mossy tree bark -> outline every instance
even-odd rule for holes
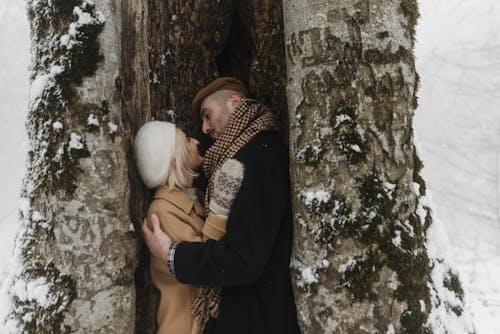
[[[133,276],[135,266],[134,241],[130,228],[129,210],[124,199],[128,198],[127,166],[124,151],[127,135],[123,128],[118,93],[115,88],[115,79],[119,76],[120,54],[120,6],[112,1],[105,1],[95,5],[91,2],[77,0],[59,1],[27,1],[28,16],[31,24],[32,50],[32,79],[28,109],[27,129],[29,141],[26,175],[23,182],[22,194],[21,227],[16,242],[15,257],[18,262],[11,292],[14,306],[11,320],[20,333],[90,333],[107,332],[124,333],[133,327],[135,294]]]
[[[363,0],[351,1],[306,1],[284,0],[285,35],[287,63],[287,90],[290,119],[291,170],[295,227],[295,253],[292,266],[300,324],[304,333],[466,333],[471,327],[460,319],[462,312],[462,293],[457,276],[445,263],[444,259],[435,257],[428,250],[426,236],[432,224],[432,214],[425,197],[425,184],[419,173],[421,166],[413,144],[412,117],[417,104],[416,93],[418,82],[413,53],[415,26],[418,15],[416,1]],[[451,327],[455,320],[459,325]]]

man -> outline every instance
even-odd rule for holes
[[[206,203],[210,198],[214,187],[212,177],[220,166],[231,157],[239,161],[244,165],[243,181],[229,213],[225,236],[218,241],[210,240],[204,243],[183,242],[173,243],[167,235],[162,232],[156,219],[152,218],[153,232],[149,230],[145,221],[142,228],[148,246],[153,254],[163,259],[181,283],[223,288],[218,311],[212,313],[203,333],[253,334],[276,333],[290,334],[299,333],[289,269],[292,240],[292,230],[290,196],[290,185],[288,173],[288,153],[277,133],[275,120],[270,110],[256,101],[247,98],[247,88],[238,80],[226,77],[217,79],[199,92],[193,101],[193,118],[202,122],[202,131],[215,141],[206,153],[203,168],[209,180],[206,196]]]

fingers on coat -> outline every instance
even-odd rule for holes
[[[157,233],[155,232],[160,231],[160,222],[158,216],[154,214],[152,214],[151,217],[151,222],[153,229],[153,233]]]

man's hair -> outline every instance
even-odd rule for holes
[[[241,96],[242,98],[245,97],[243,93],[237,90],[232,90],[222,89],[224,90],[219,90],[211,94],[210,97],[220,105],[224,105],[228,99],[231,95],[231,94],[235,93]]]
[[[193,179],[198,174],[192,170],[188,165],[189,152],[187,147],[188,143],[187,139],[182,130],[177,128],[175,135],[175,146],[172,161],[165,185],[168,192],[176,188],[183,190],[191,187]]]

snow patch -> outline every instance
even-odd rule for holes
[[[401,231],[397,230],[395,230],[396,237],[392,238],[392,242],[396,247],[400,247],[401,245]]]
[[[112,134],[113,134],[117,132],[118,128],[118,127],[114,122],[110,121],[109,123],[108,121],[109,133]]]
[[[350,145],[350,148],[355,151],[359,153],[361,152],[361,150],[359,146],[360,145],[355,144],[351,144],[353,145]]]
[[[338,127],[342,122],[348,121],[352,122],[353,120],[349,115],[345,114],[339,114],[335,116],[335,123],[334,127]]]
[[[80,150],[84,147],[82,142],[81,141],[81,136],[73,132],[70,135],[69,147],[70,151],[71,149]]]
[[[306,284],[310,284],[317,283],[318,281],[318,277],[315,271],[310,267],[307,267],[302,270],[301,275],[302,278],[304,283]]]
[[[311,285],[317,283],[319,278],[318,270],[322,270],[327,268],[330,264],[328,260],[324,259],[318,261],[314,263],[307,265],[301,262],[294,258],[292,258],[291,262],[290,267],[295,269],[299,272],[299,276],[296,282],[297,286],[302,288],[306,288]]]
[[[342,274],[346,272],[349,269],[356,265],[357,261],[353,258],[352,257],[348,259],[346,263],[340,264],[338,268],[338,272]]]
[[[324,190],[319,190],[315,191],[305,191],[301,192],[304,204],[307,206],[310,206],[314,204],[312,203],[326,203],[330,200],[331,196],[330,193],[329,193]]]
[[[42,307],[46,308],[52,305],[55,299],[50,298],[50,290],[52,285],[49,282],[48,284],[43,276],[34,280],[26,282],[22,279],[17,280],[13,287],[15,294],[21,301],[28,301],[36,303]]]
[[[55,130],[62,130],[63,128],[63,124],[61,122],[57,121],[56,121],[52,123],[52,128]]]
[[[93,126],[99,127],[100,125],[99,121],[96,115],[92,114],[90,114],[87,119],[87,124]]]

